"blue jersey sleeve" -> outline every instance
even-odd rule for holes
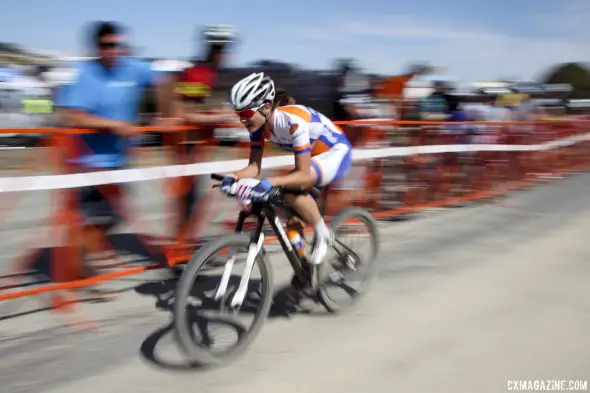
[[[263,130],[262,128],[253,133],[250,133],[250,142],[251,150],[260,150],[262,147],[262,143],[264,142],[263,137]]]
[[[57,87],[55,91],[54,98],[54,105],[57,107],[63,106],[63,104],[68,93],[68,89],[71,88],[71,84],[66,83]]]
[[[88,64],[78,65],[77,74],[72,83],[67,86],[61,88],[57,97],[56,105],[60,107],[82,109],[91,112],[95,110],[98,104],[93,93],[93,81]]]

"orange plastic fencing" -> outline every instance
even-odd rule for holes
[[[545,180],[548,174],[563,173],[585,169],[590,165],[589,142],[581,142],[546,150],[518,151],[477,151],[410,154],[355,161],[350,174],[331,188],[326,208],[328,218],[348,205],[358,205],[370,210],[376,218],[385,219],[422,210],[489,198]],[[167,227],[172,235],[166,238],[140,233],[135,234],[156,262],[148,265],[128,268],[81,279],[84,265],[79,249],[82,242],[80,235],[81,221],[78,195],[80,189],[54,190],[55,210],[52,215],[53,235],[63,239],[50,256],[50,283],[22,289],[22,283],[29,274],[30,265],[20,265],[18,272],[0,278],[17,284],[0,285],[0,302],[53,291],[52,306],[62,308],[72,304],[71,294],[59,296],[63,292],[122,277],[140,274],[148,270],[171,266],[187,261],[201,241],[202,230],[211,220],[210,212],[217,194],[212,191],[204,194],[198,205],[187,199],[193,189],[195,176],[168,178],[164,191],[170,200],[170,211],[174,211],[174,219]],[[418,146],[494,144],[499,145],[535,145],[588,133],[590,129],[587,121],[496,123],[467,122],[455,123],[403,121],[357,121],[338,123],[351,138],[357,150],[397,147],[413,148]],[[138,132],[163,131],[164,135],[163,145],[172,155],[176,164],[210,161],[211,157],[222,149],[221,142],[212,138],[213,128],[173,127],[137,127]],[[49,148],[52,168],[56,174],[75,173],[81,169],[66,162],[85,148],[77,135],[94,132],[90,130],[48,128],[31,130],[3,129],[0,133],[25,133],[48,134],[39,144]],[[97,186],[122,220],[130,220],[130,202],[120,185]],[[247,158],[247,151],[238,148],[250,146],[247,142],[233,143],[236,158]],[[94,243],[97,250],[114,249],[105,238],[98,236]],[[486,126],[483,135],[469,133],[473,126]],[[16,193],[3,194],[14,202]],[[266,242],[277,241],[272,236]]]

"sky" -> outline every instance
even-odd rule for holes
[[[0,41],[16,43],[30,49],[50,50],[82,55],[88,50],[84,40],[84,25],[93,20],[114,20],[125,24],[131,29],[130,43],[143,49],[142,55],[157,57],[191,57],[198,53],[198,44],[194,39],[198,26],[219,23],[233,25],[240,37],[240,42],[230,59],[231,65],[241,65],[260,59],[281,60],[312,68],[329,68],[336,57],[354,57],[365,71],[387,74],[401,73],[411,62],[425,62],[442,67],[441,72],[453,79],[463,81],[485,81],[509,78],[531,79],[540,76],[553,64],[566,61],[587,61],[590,53],[590,0],[353,0],[301,0],[285,2],[265,0],[217,0],[213,1],[193,0],[2,0],[0,19]]]

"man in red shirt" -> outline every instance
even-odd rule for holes
[[[224,61],[224,57],[231,45],[235,40],[235,35],[231,27],[221,26],[208,26],[201,32],[203,45],[206,51],[202,59],[194,61],[194,65],[180,72],[173,83],[174,92],[173,97],[173,113],[186,124],[197,126],[197,130],[166,135],[176,150],[176,157],[178,165],[199,161],[207,161],[204,148],[198,145],[199,141],[210,140],[213,136],[216,125],[237,122],[235,113],[229,109],[217,108],[213,109],[209,102],[211,95],[217,84],[219,71]],[[206,224],[208,220],[207,206],[202,206],[202,201],[207,188],[207,176],[200,175],[174,179],[173,187],[175,196],[173,204],[177,213],[176,226],[176,235],[181,239],[190,239],[194,233],[195,224]]]

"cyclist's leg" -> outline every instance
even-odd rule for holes
[[[295,246],[300,247],[305,241],[305,237],[304,230],[307,223],[301,218],[295,215],[289,214],[286,221],[287,233],[289,238]],[[320,193],[320,189],[314,186],[309,193],[316,203],[317,204]],[[289,196],[285,196],[288,202],[288,203],[292,205],[293,199],[289,200]],[[302,243],[295,244],[299,242]]]
[[[351,165],[351,145],[348,143],[338,143],[329,151],[312,158],[312,166],[318,175],[318,179],[316,185],[318,187],[327,187],[340,179],[346,175],[350,169]],[[320,263],[328,253],[331,247],[332,240],[333,235],[322,220],[323,225],[326,230],[323,232],[316,230],[316,239],[311,257],[312,263]]]
[[[347,173],[350,168],[351,160],[351,148],[349,144],[343,143],[339,143],[334,146],[328,151],[313,157],[311,164],[313,171],[315,184],[311,191],[310,195],[303,196],[285,195],[285,199],[300,215],[302,220],[306,223],[314,226],[324,219],[320,213],[318,205],[316,201],[320,193],[320,189],[329,185],[343,177]]]
[[[315,200],[311,195],[292,197],[289,202],[301,215],[304,221],[313,225],[315,234],[314,250],[309,261],[314,264],[320,264],[330,248],[332,234],[323,219],[320,213],[319,208]],[[312,167],[316,178],[315,187],[324,187],[345,175],[350,167],[351,159],[351,149],[349,144],[341,143],[336,145],[326,152],[318,155],[312,158]]]

